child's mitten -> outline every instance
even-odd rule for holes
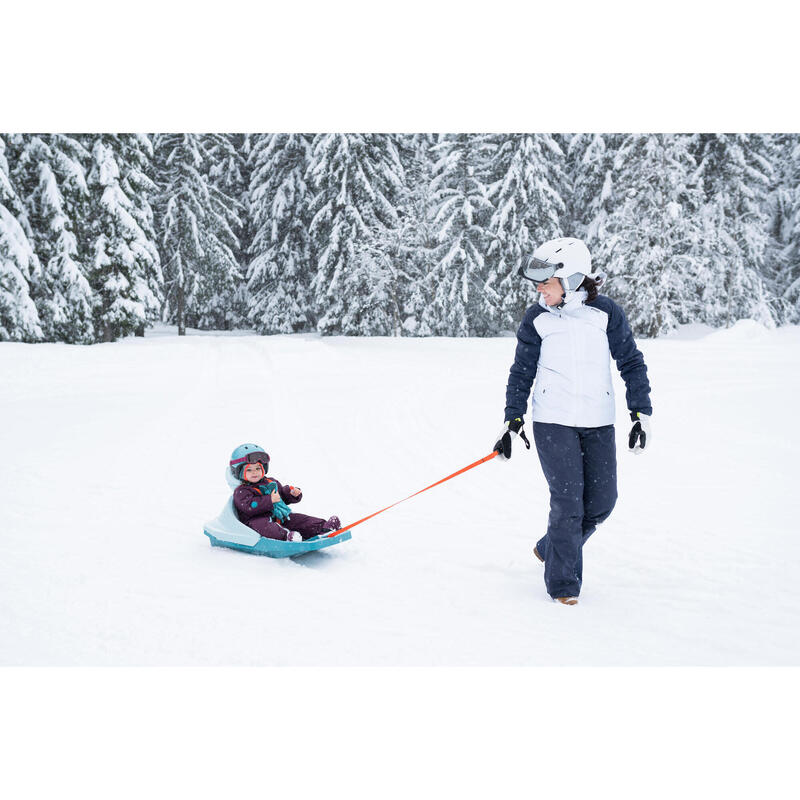
[[[281,523],[290,517],[291,512],[287,504],[283,500],[273,501],[272,516],[274,520]],[[278,485],[274,482],[270,482],[267,487],[267,491],[271,493],[278,490]]]
[[[272,516],[275,520],[281,523],[288,519],[291,513],[291,512],[288,506],[282,499],[273,503]]]

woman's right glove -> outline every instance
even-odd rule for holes
[[[510,459],[513,438],[519,435],[525,443],[527,449],[530,449],[530,443],[524,431],[524,420],[519,417],[506,422],[493,449],[499,454],[500,458],[506,460]]]

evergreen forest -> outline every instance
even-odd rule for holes
[[[494,336],[515,331],[526,307],[535,301],[535,289],[517,275],[521,261],[542,242],[562,235],[582,238],[591,249],[594,267],[608,274],[603,290],[622,305],[637,336],[654,337],[695,321],[722,328],[747,317],[769,326],[800,323],[800,134],[0,134],[0,341],[94,343],[143,334],[156,321],[207,330],[252,329],[262,334],[305,332],[359,336]]]

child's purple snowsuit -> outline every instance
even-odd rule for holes
[[[325,522],[323,519],[292,512],[288,519],[280,525],[271,518],[273,503],[270,494],[266,489],[267,485],[273,481],[277,484],[279,493],[284,503],[291,504],[299,502],[302,498],[302,493],[296,497],[292,495],[289,486],[283,486],[275,478],[265,477],[259,484],[243,483],[234,490],[233,501],[238,516],[241,522],[255,530],[263,537],[287,541],[287,530],[299,532],[304,540],[322,533]]]

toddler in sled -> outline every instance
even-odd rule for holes
[[[233,502],[239,520],[266,538],[288,541],[302,541],[327,532],[338,530],[341,526],[338,517],[332,516],[327,520],[294,512],[288,506],[302,500],[302,491],[296,487],[282,484],[272,477],[267,476],[270,458],[262,448],[254,444],[242,444],[233,451],[230,460],[230,472],[241,484],[234,490]]]

